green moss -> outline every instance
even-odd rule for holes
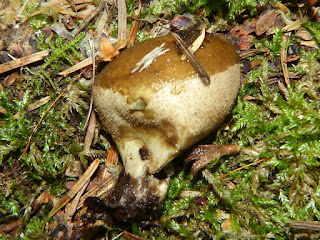
[[[267,6],[265,5],[270,4],[270,1],[266,0],[240,0],[234,1],[230,0],[226,0],[227,4],[228,2],[229,9],[228,18],[233,20],[236,16],[243,15],[247,12],[252,16],[257,14],[257,8],[260,7]]]
[[[54,72],[58,72],[62,70],[62,66],[66,63],[70,65],[70,66],[74,65],[74,60],[83,60],[83,56],[78,52],[78,45],[84,37],[86,33],[82,32],[71,41],[67,42],[62,38],[56,35],[55,34],[54,44],[50,41],[45,41],[43,36],[39,35],[38,41],[38,45],[41,50],[45,50],[50,49],[51,51],[50,56],[46,57],[44,63],[39,70],[39,76],[44,80],[49,82],[53,89],[57,90],[57,86],[50,76]],[[50,73],[47,72],[50,65]]]
[[[0,164],[6,163],[10,165],[12,164],[12,157],[16,151],[18,151],[25,145],[32,125],[27,115],[26,109],[31,99],[31,95],[30,91],[26,91],[22,99],[20,100],[17,98],[12,98],[10,91],[0,91],[0,106],[4,108],[7,111],[4,115],[2,119],[4,122],[4,124],[0,124],[0,143],[1,147],[0,152]]]
[[[288,223],[293,220],[320,220],[319,169],[320,127],[319,106],[317,71],[319,64],[319,50],[300,47],[301,59],[296,65],[288,64],[289,70],[295,72],[301,79],[292,81],[284,92],[280,91],[277,84],[268,84],[269,74],[281,71],[281,65],[277,68],[271,67],[270,60],[263,56],[255,57],[263,63],[257,68],[253,69],[248,73],[247,80],[241,88],[237,102],[232,112],[228,131],[219,131],[214,142],[218,144],[237,143],[243,148],[239,154],[233,157],[223,157],[218,161],[208,166],[208,170],[203,171],[203,176],[211,186],[201,196],[206,197],[207,201],[206,205],[199,207],[196,201],[179,197],[179,192],[183,189],[196,190],[203,189],[202,183],[197,186],[197,181],[203,181],[198,175],[190,181],[189,175],[184,171],[176,174],[170,184],[170,190],[165,204],[163,220],[163,229],[170,229],[170,235],[190,237],[190,233],[200,238],[207,236],[226,238],[246,239],[254,236],[258,238],[267,236],[276,239],[284,239],[288,234],[289,230]],[[283,42],[283,33],[278,29],[271,39],[263,42],[262,45],[269,48],[275,61],[279,60],[281,48],[286,48],[296,41],[293,37]],[[217,214],[220,210],[228,213],[231,220],[231,231],[221,231],[222,221]],[[232,170],[263,158],[267,159],[260,163],[235,172],[220,181],[220,175],[228,173]],[[247,101],[243,100],[245,96],[250,96],[256,100]],[[197,235],[192,227],[193,223],[197,225]],[[304,72],[299,66],[304,66]],[[229,182],[233,183],[230,188]]]
[[[226,123],[230,127],[219,130],[215,137],[214,144],[238,143],[241,147],[240,153],[232,156],[224,156],[215,160],[201,173],[195,176],[191,176],[188,169],[174,172],[158,226],[145,230],[138,224],[132,224],[132,232],[149,239],[238,239],[261,238],[283,239],[288,236],[289,231],[288,223],[293,220],[320,220],[320,174],[319,169],[320,149],[319,84],[318,77],[320,50],[316,48],[305,48],[297,44],[298,39],[293,35],[284,41],[284,33],[277,28],[275,34],[255,42],[257,48],[267,47],[270,51],[272,57],[259,55],[249,60],[260,60],[261,64],[250,71],[246,76],[246,80],[240,91],[237,101]],[[99,135],[92,146],[96,151],[88,153],[82,151],[85,132],[81,129],[85,119],[90,89],[76,82],[71,88],[48,114],[33,137],[31,146],[28,152],[18,164],[16,160],[24,150],[30,133],[51,102],[37,109],[30,111],[26,107],[45,96],[55,99],[72,78],[53,77],[56,72],[66,68],[82,58],[78,50],[78,44],[84,36],[81,34],[69,43],[56,35],[51,39],[45,39],[44,35],[38,34],[38,42],[40,50],[52,49],[51,55],[37,68],[22,72],[15,85],[0,92],[0,105],[7,113],[1,113],[0,136],[0,164],[4,174],[4,187],[0,189],[0,224],[10,222],[22,216],[26,221],[19,236],[23,239],[44,239],[49,206],[44,206],[34,217],[25,214],[30,202],[46,189],[59,197],[66,191],[63,187],[65,166],[76,158],[80,158],[85,165],[88,161],[84,156],[97,154],[108,149],[110,145],[104,135]],[[246,18],[256,14],[260,6],[264,6],[269,2],[264,0],[212,1],[161,0],[156,2],[141,13],[144,20],[157,19],[161,14],[196,13],[203,17],[213,15],[220,7],[229,20],[241,17]],[[278,85],[269,83],[270,75],[276,73],[281,75],[280,50],[296,43],[300,57],[298,61],[288,64],[289,71],[296,74],[298,80],[291,79],[291,83],[284,91],[280,91]],[[31,17],[38,8],[35,4],[26,10],[30,16],[29,21],[36,29],[55,21],[54,16],[41,11]],[[303,25],[313,36],[319,44],[320,29],[318,23],[307,22]],[[180,194],[182,190],[201,191],[200,198],[183,198]],[[240,167],[264,158],[265,161],[235,172],[222,179],[220,177]],[[133,16],[135,0],[127,1],[128,14]],[[141,40],[146,38],[141,28],[136,39]],[[116,237],[122,229],[115,229],[109,236]],[[222,226],[226,221],[230,221],[231,228],[226,230]],[[251,96],[253,100],[244,100],[246,96]],[[115,34],[118,26],[114,22]]]
[[[223,1],[217,1],[214,3],[210,1],[206,0],[202,0],[198,1],[194,0],[191,1],[187,0],[163,0],[159,1],[154,1],[150,6],[150,7],[145,10],[141,13],[142,18],[146,18],[151,17],[153,18],[162,14],[168,14],[172,15],[181,13],[186,12],[193,13],[196,11],[201,10],[201,8],[208,11],[208,12],[212,11],[214,7],[221,6]]]
[[[41,218],[39,217],[35,217],[31,218],[29,222],[26,225],[26,231],[20,235],[21,239],[48,239],[49,236],[47,234],[45,230],[46,229],[46,225],[48,221],[48,219],[43,216]]]
[[[319,45],[320,41],[320,24],[316,22],[309,21],[303,24],[303,26],[307,29],[313,33],[314,37],[318,43]]]
[[[86,33],[81,33],[71,41],[67,41],[55,35],[50,39],[45,39],[45,35],[38,33],[38,46],[40,50],[51,49],[51,55],[45,59],[43,64],[30,70],[22,71],[15,84],[10,87],[6,87],[0,91],[0,106],[5,110],[1,113],[0,136],[0,164],[4,179],[0,193],[0,224],[7,223],[23,217],[25,221],[24,226],[18,230],[22,239],[45,239],[47,234],[44,227],[48,219],[44,216],[48,215],[49,209],[44,208],[44,212],[38,212],[36,216],[29,218],[27,209],[33,200],[40,195],[43,191],[48,190],[53,194],[60,196],[65,192],[63,185],[65,168],[69,162],[73,161],[82,150],[84,138],[84,133],[81,127],[85,120],[85,113],[88,107],[87,100],[89,89],[79,83],[75,83],[65,95],[56,104],[54,108],[50,110],[33,136],[30,147],[25,156],[18,163],[17,160],[26,147],[30,135],[41,117],[53,101],[67,85],[71,81],[71,77],[62,78],[56,76],[56,72],[66,68],[66,64],[73,65],[75,61],[83,58],[78,49],[78,45]],[[42,98],[50,96],[52,100],[46,104],[34,110],[29,110],[28,106]],[[43,16],[38,15],[29,19],[32,25]]]

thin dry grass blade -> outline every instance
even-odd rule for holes
[[[287,48],[282,47],[280,50],[280,55],[281,65],[282,69],[285,82],[288,87],[290,84],[290,80],[287,67]],[[286,36],[284,34],[283,39],[284,42],[286,40]]]
[[[233,173],[246,168],[253,165],[257,164],[270,159],[271,158],[265,158],[261,159],[246,165],[238,168],[229,172],[228,173],[221,176],[220,179],[221,180],[227,176]]]
[[[94,173],[98,167],[100,162],[100,159],[95,159],[81,177],[79,179],[73,187],[69,190],[67,194],[64,195],[54,207],[49,214],[49,217],[51,217],[58,211],[68,203],[81,189],[87,182]]]
[[[28,111],[32,111],[46,104],[51,100],[51,96],[48,96],[44,97],[40,99],[33,103],[29,104],[28,108],[27,106]]]
[[[93,57],[90,57],[86,59],[67,69],[59,73],[59,75],[66,76],[78,70],[86,67],[92,64],[93,63],[92,58]]]
[[[128,39],[128,44],[131,46],[133,46],[136,39],[136,36],[139,28],[140,16],[141,11],[142,7],[141,1],[139,1],[139,4],[138,11],[135,17],[130,33]]]
[[[96,125],[96,115],[94,111],[91,111],[90,118],[86,134],[85,138],[84,147],[85,150],[89,150],[94,136],[94,133]]]
[[[75,214],[76,210],[77,210],[80,199],[88,185],[90,181],[91,180],[87,180],[87,181],[82,187],[78,193],[77,193],[75,197],[72,201],[71,204],[72,204],[69,209],[68,214],[71,217]]]

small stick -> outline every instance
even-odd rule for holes
[[[127,38],[127,16],[126,5],[125,0],[117,0],[118,14],[118,34],[117,49],[121,49],[125,47],[126,46]]]
[[[249,57],[254,56],[261,53],[266,53],[268,55],[270,54],[270,50],[266,48],[261,48],[263,49],[250,49],[240,53],[239,55],[240,59],[244,59]]]
[[[85,19],[81,25],[72,32],[73,36],[75,36],[79,34],[91,21],[105,6],[106,2],[104,0],[102,1],[101,1],[98,7],[86,18]]]
[[[316,231],[320,231],[320,224],[319,222],[305,221],[292,221],[289,223],[290,227],[298,229],[309,230]]]
[[[117,0],[118,14],[118,34],[118,39],[122,39],[123,40],[127,39],[127,26],[126,5],[125,0]]]
[[[4,63],[0,65],[0,74],[17,68],[20,67],[30,64],[43,59],[50,54],[50,50],[45,50],[37,53],[36,53],[17,59]]]
[[[95,53],[94,44],[91,38],[89,41],[89,43],[91,48],[92,56],[91,54],[92,64],[92,83],[94,83],[95,75]],[[94,114],[94,112],[92,112],[93,106],[93,101],[91,97],[90,102],[89,110],[88,112],[84,126],[83,125],[83,130],[87,129],[89,122],[91,118],[91,114],[93,113]],[[93,120],[92,118],[92,120],[91,125],[93,129],[91,129],[92,133],[92,138],[91,140],[92,142],[95,127],[96,125],[96,120],[95,115]],[[86,139],[87,137],[88,132],[87,130]],[[89,147],[88,149],[90,148],[91,144],[91,141]],[[86,146],[86,142],[85,145]],[[86,147],[84,148],[86,149]]]
[[[93,60],[92,61],[92,57],[89,57],[73,66],[59,73],[59,75],[66,76],[78,70],[86,67],[92,64]]]
[[[170,32],[170,34],[174,37],[179,48],[186,56],[192,65],[199,75],[200,78],[204,85],[209,85],[210,83],[210,78],[208,74],[205,69],[194,55],[185,45],[183,41],[178,34],[174,33],[175,32]]]

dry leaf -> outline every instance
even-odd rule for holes
[[[240,50],[247,50],[251,48],[254,37],[251,35],[250,35],[254,30],[253,24],[254,26],[256,21],[257,20],[252,20],[251,22],[247,21],[242,25],[237,25],[232,28],[228,34],[229,38],[230,37],[234,43],[235,47]]]
[[[27,111],[32,111],[48,103],[51,99],[51,97],[49,96],[45,96],[47,97],[42,98],[39,100],[28,105],[27,109],[29,110]]]
[[[89,150],[93,140],[95,131],[96,123],[96,115],[94,111],[92,111],[90,116],[89,123],[88,125],[86,134],[84,144],[84,148],[85,150]]]
[[[19,73],[18,72],[14,72],[12,73],[4,80],[4,84],[2,84],[6,87],[9,87],[14,84],[16,80],[19,75]]]
[[[317,42],[313,41],[299,41],[300,45],[308,47],[317,48],[318,46]]]
[[[194,19],[182,15],[178,15],[174,17],[174,18],[170,23],[170,28],[173,30],[180,30],[187,29],[194,25],[196,23]]]
[[[299,29],[295,34],[296,36],[302,38],[300,39],[308,41],[312,40],[313,37],[312,36],[307,30],[303,29]]]
[[[112,45],[108,37],[103,37],[100,42],[100,49],[98,54],[103,61],[111,61],[112,59],[113,58],[119,54],[119,49],[118,49]]]
[[[272,11],[269,11],[259,17],[257,22],[256,25],[255,33],[259,36],[261,35],[270,29],[274,27],[276,21],[276,17],[281,13],[275,10],[270,10]]]
[[[306,0],[302,1],[305,2],[308,6],[312,6],[316,4],[319,0]]]
[[[299,29],[301,25],[301,21],[299,20],[298,20],[291,22],[291,23],[281,29],[285,32],[288,32],[293,31]]]
[[[188,156],[185,160],[185,163],[188,163],[194,160],[196,160],[195,161],[192,166],[191,170],[192,174],[196,174],[200,169],[204,167],[212,161],[219,155],[222,156],[231,154],[236,153],[240,151],[240,147],[238,145],[234,145],[230,144],[231,145],[200,145],[193,150]]]
[[[8,112],[4,107],[0,106],[0,113],[5,114]]]
[[[290,13],[290,11],[285,5],[281,3],[277,3],[278,8],[283,12],[287,14],[288,13]]]
[[[222,230],[225,231],[230,231],[231,229],[232,224],[231,223],[231,219],[230,218],[225,220],[224,220],[221,225]]]
[[[83,174],[83,170],[81,164],[81,162],[79,161],[74,161],[70,163],[67,168],[65,172],[65,175],[69,177],[78,177],[82,175]]]
[[[23,221],[24,222],[22,218],[20,218],[16,220],[9,223],[3,224],[0,225],[0,233],[4,233],[5,234],[14,230],[18,227],[23,225]]]

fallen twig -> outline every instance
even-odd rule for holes
[[[90,105],[86,121],[84,125],[84,129],[88,128],[87,129],[86,135],[85,137],[84,148],[85,150],[89,150],[94,136],[94,132],[96,125],[96,116],[94,111],[93,110],[93,102],[91,98],[90,100]],[[95,51],[93,41],[90,41],[90,43],[92,54],[91,56],[93,65],[92,72],[92,83],[94,82],[95,76]]]
[[[33,63],[41,60],[48,56],[50,52],[50,50],[46,50],[26,56],[4,63],[0,65],[0,74],[17,68],[22,67],[31,63]]]
[[[86,59],[67,69],[59,73],[59,75],[66,76],[78,70],[88,66],[92,64],[93,63],[92,58],[93,57],[90,57]]]
[[[117,0],[118,14],[118,35],[117,48],[120,49],[125,47],[126,46],[127,36],[127,18],[126,5],[125,0]]]
[[[308,230],[315,231],[320,231],[320,224],[319,222],[305,221],[292,221],[289,223],[290,227],[298,229]]]
[[[200,78],[204,85],[206,85],[210,84],[210,78],[208,74],[204,68],[201,64],[196,58],[191,51],[187,48],[183,42],[183,41],[179,36],[179,35],[173,32],[170,32],[171,35],[175,38],[177,45],[186,56],[192,65],[199,75]]]
[[[80,26],[79,26],[72,32],[73,36],[75,36],[79,34],[91,21],[105,6],[106,2],[105,1],[101,1],[99,5],[90,15],[90,16],[87,17]]]

